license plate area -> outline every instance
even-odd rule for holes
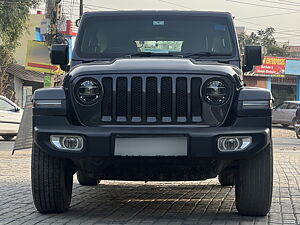
[[[187,156],[187,137],[145,137],[129,138],[115,137],[115,142],[114,155],[117,156],[150,156]]]

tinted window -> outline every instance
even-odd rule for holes
[[[76,48],[77,53],[80,57],[87,58],[111,57],[142,52],[182,54],[187,54],[203,52],[207,52],[216,55],[233,55],[233,41],[231,37],[232,32],[228,23],[226,17],[216,16],[212,17],[206,16],[151,16],[147,15],[131,16],[98,16],[86,18],[82,24]]]
[[[15,109],[16,108],[9,103],[2,99],[0,99],[0,110],[10,111],[14,111]]]
[[[288,104],[286,103],[284,103],[280,105],[279,104],[278,109],[286,109]]]
[[[297,105],[292,103],[289,103],[287,107],[287,109],[297,109]]]

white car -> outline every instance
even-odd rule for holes
[[[300,106],[300,101],[284,101],[284,102],[273,109],[272,116],[272,123],[277,124],[281,124],[282,126],[287,127],[291,125],[294,126],[296,118],[296,111]]]
[[[23,112],[23,109],[22,109],[17,105],[5,97],[4,96],[0,96],[0,136],[1,136],[6,140],[10,140],[14,138],[17,135],[22,116]]]

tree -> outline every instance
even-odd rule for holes
[[[271,27],[269,27],[264,30],[258,30],[257,33],[260,40],[261,45],[267,48],[271,46],[273,46],[277,44],[275,39],[273,35],[275,31],[275,29]]]
[[[30,9],[36,7],[40,0],[28,0],[24,1],[20,0],[10,0],[8,1],[4,0],[0,0],[0,94],[5,96],[11,99],[14,99],[14,94],[12,90],[13,83],[9,80],[9,76],[6,72],[7,66],[15,62],[14,58],[14,54],[16,49],[19,45],[19,40],[26,29],[26,23],[29,19]]]
[[[245,45],[262,45],[266,50],[266,54],[270,56],[278,56],[285,57],[289,56],[288,47],[288,43],[279,44],[274,37],[275,29],[271,27],[269,27],[264,30],[258,30],[257,33],[252,32],[249,36],[245,32],[238,34],[239,45],[243,54]]]
[[[260,43],[260,39],[253,31],[249,36],[244,32],[240,33],[239,32],[238,37],[239,45],[243,53],[244,49],[244,47],[247,45],[259,45]]]
[[[285,57],[289,57],[290,55],[290,53],[288,51],[288,43],[285,43],[280,45],[278,44],[274,45],[270,45],[267,49],[267,54],[271,56]]]

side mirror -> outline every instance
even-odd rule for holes
[[[62,67],[60,68],[67,67],[65,66],[69,64],[69,46],[64,44],[55,44],[51,46],[50,59],[51,57],[51,64],[56,65],[58,65]]]
[[[243,72],[247,72],[252,70],[254,65],[262,65],[262,58],[263,60],[262,51],[262,47],[260,46],[245,46],[244,62],[243,71]]]
[[[20,108],[16,107],[15,110],[15,112],[20,112]]]

